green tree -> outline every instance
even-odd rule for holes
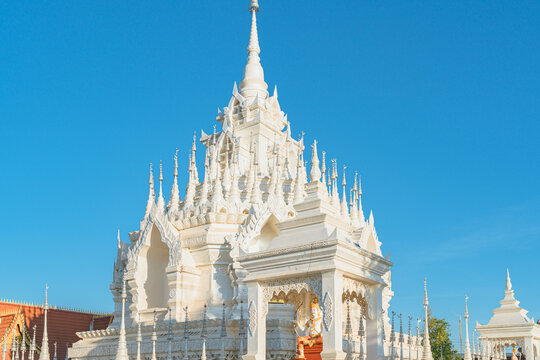
[[[444,319],[434,317],[430,309],[428,313],[429,331],[430,340],[433,357],[434,360],[438,360],[441,359],[441,349],[442,347],[443,359],[446,360],[454,360],[456,355],[452,341],[450,339],[451,336],[449,323]]]

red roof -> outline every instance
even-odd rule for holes
[[[57,356],[58,360],[64,360],[66,355],[66,344],[70,345],[80,339],[75,333],[90,330],[90,325],[93,319],[93,329],[96,330],[106,329],[112,321],[113,315],[107,315],[49,308],[47,316],[48,318],[48,333],[50,357],[53,360],[54,352],[54,343],[57,342]],[[42,342],[44,318],[44,310],[42,306],[23,305],[6,302],[0,302],[0,317],[3,321],[0,325],[0,353],[5,340],[7,341],[8,350],[6,356],[6,360],[11,360],[11,350],[14,327],[20,344],[22,333],[22,323],[26,329],[26,339],[27,349],[24,360],[29,359],[29,347],[33,333],[33,326],[36,325],[36,345],[39,350]],[[6,340],[5,332],[8,327],[10,331]],[[37,359],[38,355],[34,357]]]

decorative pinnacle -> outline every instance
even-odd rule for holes
[[[251,0],[250,3],[249,9],[250,13],[252,11],[257,12],[259,11],[259,7],[258,0]]]
[[[467,319],[469,318],[468,307],[468,298],[470,297],[466,296],[465,297],[465,313],[464,318]]]
[[[49,287],[47,283],[45,286],[45,303],[44,308],[47,309],[49,308],[48,303],[48,289]]]
[[[174,159],[175,163],[174,170],[174,176],[177,177],[178,175],[178,148],[176,148],[175,153]]]
[[[320,181],[321,176],[321,172],[319,168],[319,162],[317,152],[317,142],[315,139],[312,146],[312,156],[311,163],[310,180],[313,181]]]
[[[507,267],[507,271],[506,286],[506,290],[508,291],[512,290],[512,285],[509,273],[509,269]]]
[[[429,306],[428,296],[427,291],[427,280],[425,277],[424,282],[424,305],[425,307]]]
[[[239,86],[241,95],[247,98],[255,98],[260,95],[264,98],[266,98],[268,94],[267,90],[268,86],[264,80],[264,71],[261,65],[259,56],[260,52],[256,18],[256,14],[259,10],[258,0],[251,0],[249,10],[252,14],[252,19],[250,35],[248,47],[247,49],[248,55],[247,63],[244,69],[244,74],[243,79]]]

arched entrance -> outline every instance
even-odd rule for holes
[[[138,301],[139,310],[143,310],[157,308],[166,308],[168,299],[168,283],[166,269],[169,259],[169,247],[163,242],[161,234],[156,226],[153,224],[150,236],[149,245],[142,249],[139,256],[139,265],[137,269],[137,274],[139,293]]]

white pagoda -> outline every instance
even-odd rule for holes
[[[306,155],[303,136],[294,138],[286,115],[279,105],[277,89],[270,96],[261,64],[256,18],[259,6],[256,0],[250,2],[251,22],[247,62],[240,85],[234,85],[230,102],[216,115],[220,130],[201,134],[198,144],[195,138],[189,153],[188,184],[182,200],[178,186],[178,164],[175,155],[174,180],[168,201],[164,198],[163,175],[161,164],[157,193],[150,165],[149,192],[145,213],[138,230],[129,234],[129,244],[118,239],[118,252],[111,289],[115,304],[115,320],[108,329],[78,333],[82,340],[74,344],[69,353],[70,359],[126,359],[124,346],[130,358],[205,359],[292,359],[296,348],[296,334],[292,323],[309,320],[311,302],[317,298],[323,313],[323,359],[375,359],[396,358],[398,353],[409,359],[418,359],[423,352],[418,335],[411,335],[410,317],[408,334],[397,334],[389,319],[389,303],[393,295],[390,277],[391,262],[382,255],[372,213],[366,220],[361,204],[360,178],[354,175],[352,188],[346,188],[345,171],[339,180],[337,160],[327,161],[325,152],[319,153],[316,140]],[[197,147],[205,152],[204,171],[196,163]]]
[[[493,316],[487,324],[483,325],[477,323],[476,329],[480,334],[481,347],[480,351],[483,355],[483,359],[507,359],[506,349],[514,347],[521,349],[522,354],[526,360],[532,360],[539,359],[540,353],[540,324],[535,323],[533,318],[527,317],[527,311],[519,306],[519,301],[514,297],[514,293],[508,269],[507,271],[505,297],[500,301],[500,307],[493,310]]]

